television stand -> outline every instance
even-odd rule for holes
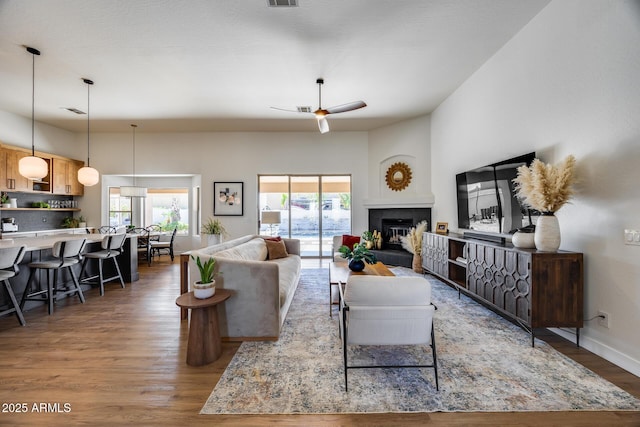
[[[533,249],[524,249],[471,239],[458,234],[440,235],[428,232],[423,234],[422,266],[428,272],[502,316],[519,325],[530,333],[532,347],[535,339],[534,329],[559,327],[576,328],[576,345],[579,346],[579,329],[583,327],[583,254],[565,251],[551,252],[540,252]]]

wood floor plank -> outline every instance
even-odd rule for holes
[[[140,263],[140,281],[122,288],[117,285],[107,285],[105,296],[100,298],[98,288],[86,292],[87,301],[83,305],[75,298],[61,301],[51,317],[45,307],[39,307],[26,313],[27,327],[21,327],[13,316],[0,317],[0,403],[27,403],[27,413],[0,413],[0,425],[30,426],[111,425],[195,426],[204,425],[255,426],[276,424],[284,426],[366,425],[377,426],[494,426],[499,425],[522,426],[558,425],[567,426],[640,426],[640,412],[605,412],[488,413],[385,414],[230,416],[198,415],[199,411],[240,345],[233,342],[224,342],[222,357],[210,365],[195,367],[186,366],[188,324],[180,321],[175,299],[179,291],[179,265],[165,256],[150,267]],[[539,336],[557,349],[640,398],[640,379],[583,349],[576,349],[574,345],[552,333],[546,332]],[[44,409],[53,411],[46,413],[37,411],[44,402]],[[314,261],[305,261],[304,266],[313,266]],[[71,412],[63,411],[67,403]]]

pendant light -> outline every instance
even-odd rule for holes
[[[48,164],[44,159],[35,156],[34,136],[35,132],[35,56],[40,55],[40,51],[34,48],[26,47],[27,51],[32,54],[32,155],[24,157],[19,160],[19,174],[30,180],[40,180],[48,175]]]
[[[94,168],[90,167],[90,88],[94,83],[93,81],[85,78],[83,78],[83,82],[87,84],[87,165],[83,167],[78,170],[78,180],[82,185],[87,186],[93,186],[99,182],[99,172]]]
[[[147,197],[147,187],[142,187],[136,186],[135,163],[135,132],[138,125],[132,124],[131,125],[133,132],[133,186],[120,186],[120,197]]]

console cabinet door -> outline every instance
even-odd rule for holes
[[[468,243],[467,274],[468,290],[499,309],[511,315],[526,325],[531,325],[531,254],[524,252],[520,252],[504,248],[472,243]]]
[[[423,252],[423,266],[429,271],[444,278],[448,278],[448,238],[431,233],[424,233],[423,238],[424,245]]]

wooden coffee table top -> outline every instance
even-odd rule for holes
[[[369,264],[365,263],[365,269],[361,272],[353,272],[348,267],[348,262],[331,262],[329,266],[330,268],[330,284],[338,284],[338,282],[346,283],[350,275],[365,275],[388,276],[395,276],[383,262],[378,262],[375,264]]]

